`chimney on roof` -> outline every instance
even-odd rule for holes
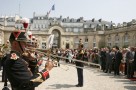
[[[34,12],[33,12],[33,16],[34,18],[36,13]]]
[[[66,18],[69,19],[69,16]]]
[[[60,19],[62,19],[62,15],[60,15]]]
[[[80,17],[80,20],[83,20],[83,17]]]
[[[100,22],[103,20],[101,19],[97,20]]]
[[[95,20],[95,18],[93,18],[92,21],[93,23]]]

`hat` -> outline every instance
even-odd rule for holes
[[[12,32],[9,38],[9,41],[27,41],[27,38],[25,32],[26,34],[25,30],[16,30]]]

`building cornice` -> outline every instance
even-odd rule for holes
[[[117,29],[109,30],[110,31],[105,31],[105,34],[109,34],[120,33],[133,31],[136,31],[136,26],[132,26],[128,27],[125,27]]]

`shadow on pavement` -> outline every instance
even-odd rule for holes
[[[126,78],[124,78],[126,77],[121,75],[119,76],[114,76],[114,74],[113,73],[109,74],[110,73],[98,72],[100,73],[96,76],[108,76],[109,78],[116,78],[115,82],[123,82],[125,84],[124,89],[127,90],[136,90],[136,80],[132,81],[134,80],[130,80]],[[112,76],[113,77],[111,77],[111,76]]]
[[[67,88],[76,87],[74,85],[64,84],[55,84],[51,85],[48,85],[52,87],[49,89],[58,89],[63,88]]]
[[[136,86],[124,86],[124,88],[126,88],[128,90],[136,90]]]

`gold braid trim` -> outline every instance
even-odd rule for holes
[[[39,72],[38,74],[39,76],[37,78],[30,80],[33,82],[43,82],[44,80],[43,81],[42,76]]]

